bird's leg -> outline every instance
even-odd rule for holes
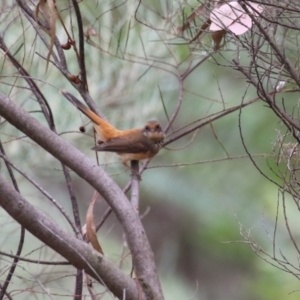
[[[123,161],[122,163],[125,167],[130,169],[131,171],[131,176],[137,176],[138,180],[142,181],[141,180],[141,175],[139,173],[139,164],[137,164],[137,169],[133,169],[133,168],[127,165],[127,161]]]

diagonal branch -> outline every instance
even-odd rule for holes
[[[106,173],[102,168],[98,166],[78,150],[41,124],[29,114],[0,92],[0,113],[6,120],[17,128],[72,170],[85,180],[100,193],[112,208],[123,228],[133,259],[135,271],[145,293],[156,300],[163,299],[161,288],[154,261],[153,253],[138,215],[133,209],[127,198],[119,187]]]
[[[11,282],[12,277],[17,266],[17,264],[19,260],[19,256],[20,256],[24,245],[25,235],[25,228],[21,225],[21,230],[19,243],[16,254],[14,257],[13,262],[11,266],[8,274],[0,291],[0,299],[3,299],[4,295],[7,295],[7,291],[6,293],[8,287]],[[5,164],[13,184],[14,188],[17,192],[19,192],[19,188],[13,172],[12,168],[9,163],[5,160]],[[2,144],[1,139],[0,142],[0,150],[1,154],[5,155],[5,151]]]
[[[138,292],[134,281],[118,269],[115,265],[111,263],[104,257],[95,251],[83,241],[77,239],[70,234],[60,229],[58,225],[48,218],[45,214],[38,210],[31,204],[24,199],[11,185],[0,176],[0,205],[18,222],[39,239],[65,258],[78,269],[85,271],[96,279],[102,282],[118,297],[122,299],[124,286],[126,290],[127,299],[138,299]]]
[[[84,91],[88,91],[88,88],[86,74],[85,58],[84,43],[84,39],[83,24],[78,2],[76,0],[72,0],[72,2],[75,12],[77,20],[79,35],[79,63],[81,75],[81,85],[80,90]]]

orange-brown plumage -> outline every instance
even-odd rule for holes
[[[93,122],[94,127],[100,138],[100,143],[91,149],[98,151],[115,152],[122,158],[122,162],[126,167],[128,161],[135,160],[141,160],[153,157],[157,154],[160,149],[164,139],[164,134],[159,123],[157,121],[153,120],[148,121],[143,128],[138,128],[122,131],[117,129],[109,123],[100,117],[69,93],[63,91],[62,94],[71,102]]]

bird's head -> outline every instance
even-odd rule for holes
[[[165,136],[163,131],[158,121],[154,120],[149,120],[145,125],[142,131],[145,137],[155,142],[159,142],[159,143],[163,142]]]

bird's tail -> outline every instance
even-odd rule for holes
[[[119,130],[118,130],[113,126],[95,113],[71,94],[66,91],[60,91],[61,94],[75,106],[90,119],[93,123],[96,131],[99,135],[102,141],[106,141],[115,137],[118,136]]]

